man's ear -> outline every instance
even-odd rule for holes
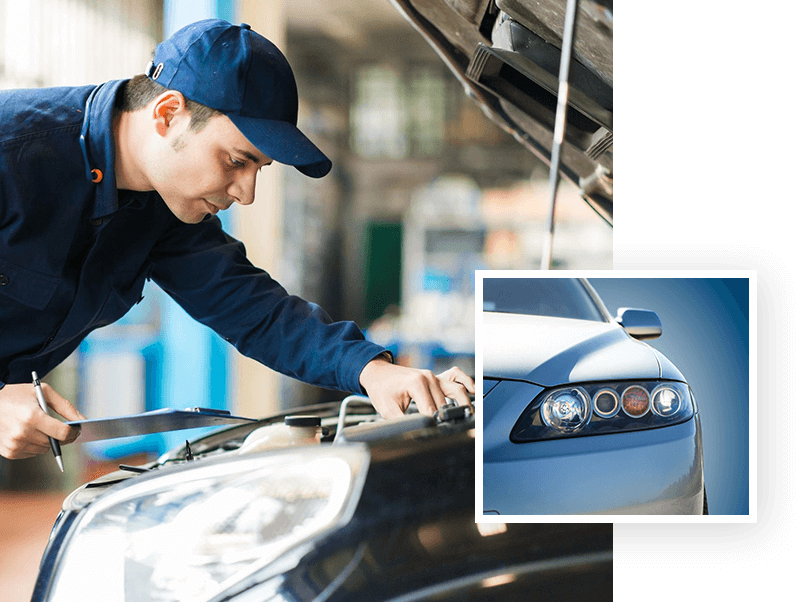
[[[157,131],[161,136],[165,136],[175,117],[186,110],[186,101],[182,94],[178,91],[168,90],[157,97],[153,106],[152,113],[152,117]]]

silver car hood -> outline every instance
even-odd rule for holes
[[[523,380],[546,387],[568,383],[614,379],[648,379],[666,377],[672,378],[680,373],[666,360],[669,374],[661,375],[661,364],[655,351],[649,346],[630,337],[619,324],[572,319],[485,312],[483,316],[483,374],[485,378],[507,378]]]

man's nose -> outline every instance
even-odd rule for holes
[[[227,192],[238,203],[242,205],[249,205],[254,202],[256,181],[256,171],[252,174],[243,174],[239,177],[235,179]]]

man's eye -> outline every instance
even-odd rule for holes
[[[245,163],[236,159],[235,158],[230,156],[230,160],[232,165],[236,167],[242,167],[246,164]]]

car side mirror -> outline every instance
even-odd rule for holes
[[[616,320],[630,336],[639,340],[648,339],[652,339],[660,337],[662,333],[662,325],[660,320],[656,313],[649,310],[629,308],[619,308]]]

